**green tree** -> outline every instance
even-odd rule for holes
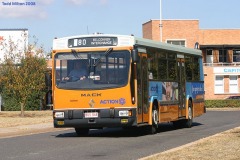
[[[24,109],[29,100],[29,99],[38,97],[40,100],[44,92],[45,86],[44,77],[44,73],[47,69],[47,65],[43,55],[44,52],[43,47],[36,48],[36,43],[33,45],[28,45],[27,49],[23,53],[19,53],[14,49],[15,44],[11,41],[8,52],[5,53],[4,60],[1,64],[0,75],[0,90],[1,94],[5,95],[4,97],[12,98],[13,100],[17,101],[20,106],[21,110],[21,116],[24,116]]]

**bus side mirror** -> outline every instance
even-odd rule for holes
[[[139,62],[139,58],[138,51],[137,49],[133,49],[132,52],[132,58],[133,62]]]

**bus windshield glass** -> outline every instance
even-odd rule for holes
[[[74,51],[66,53],[66,52],[57,53],[55,56],[55,80],[57,88],[66,89],[75,89],[92,90],[122,87],[126,85],[128,81],[129,70],[130,62],[130,55],[129,51],[112,51],[112,47],[106,51],[96,52],[78,52]]]

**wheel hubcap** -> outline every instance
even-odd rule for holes
[[[157,124],[158,119],[158,115],[156,110],[154,110],[153,113],[153,123],[156,124]]]
[[[190,106],[188,109],[188,115],[189,119],[192,119],[192,110]]]

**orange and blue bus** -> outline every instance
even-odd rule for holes
[[[108,127],[139,127],[148,128],[149,133],[155,134],[160,123],[168,122],[172,122],[174,126],[183,127],[191,127],[193,118],[201,115],[205,113],[204,98],[204,78],[201,51],[180,46],[163,43],[156,41],[124,35],[96,34],[91,35],[83,35],[53,39],[52,66],[52,86],[54,127],[59,128],[70,127],[75,128],[76,134],[88,134],[90,129],[96,129]],[[63,77],[68,77],[75,64],[77,61],[83,64],[82,68],[86,70],[84,78],[69,77],[67,80]]]

